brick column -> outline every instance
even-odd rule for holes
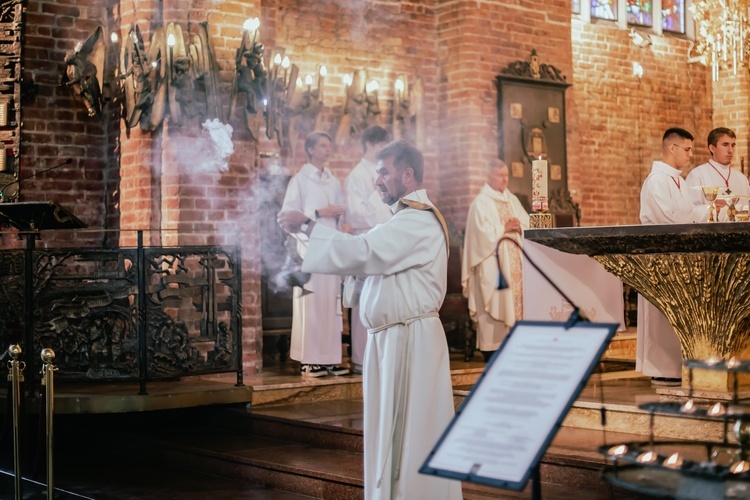
[[[469,205],[485,181],[485,168],[489,161],[498,156],[498,137],[497,94],[494,83],[495,77],[508,63],[518,60],[526,60],[535,48],[542,62],[555,65],[570,79],[572,75],[572,58],[570,36],[570,2],[543,2],[519,4],[467,0],[454,2],[437,2],[437,35],[439,55],[440,86],[437,100],[440,104],[439,116],[440,182],[444,213],[460,227],[464,227]],[[568,115],[567,122],[569,130],[575,126]],[[568,137],[568,152],[574,150]],[[568,165],[572,163],[569,154]]]

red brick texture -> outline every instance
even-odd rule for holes
[[[525,0],[388,0],[348,2],[337,0],[190,0],[134,0],[29,0],[24,39],[24,76],[39,85],[35,99],[23,105],[21,172],[24,176],[46,168],[61,158],[73,157],[73,165],[22,183],[22,200],[57,200],[92,227],[121,230],[112,237],[90,236],[92,243],[133,245],[136,229],[150,229],[147,243],[232,243],[238,238],[243,248],[243,332],[246,370],[253,371],[261,367],[260,269],[258,207],[263,194],[257,191],[261,152],[279,156],[280,165],[293,174],[304,162],[304,132],[295,137],[291,147],[282,149],[264,137],[256,143],[246,129],[240,112],[232,118],[234,151],[226,171],[206,169],[187,148],[201,143],[202,131],[197,119],[178,127],[167,120],[156,132],[126,131],[119,118],[119,102],[107,103],[102,117],[90,118],[61,83],[65,54],[102,23],[107,40],[114,29],[123,37],[136,22],[147,41],[155,28],[175,21],[189,37],[206,20],[220,70],[222,101],[226,110],[242,23],[249,17],[261,17],[260,38],[267,48],[282,46],[303,77],[323,63],[327,68],[324,104],[316,129],[336,134],[344,102],[343,76],[364,67],[379,84],[380,123],[390,129],[394,83],[399,74],[422,77],[424,89],[426,188],[448,219],[463,228],[468,207],[484,181],[484,166],[498,154],[495,76],[512,61],[525,60],[535,48],[542,62],[558,67],[572,85],[566,92],[569,187],[583,210],[583,225],[637,224],[640,185],[660,151],[660,135],[670,126],[685,127],[697,135],[696,165],[706,158],[705,137],[713,126],[730,125],[741,135],[739,156],[748,157],[748,76],[725,76],[713,87],[706,67],[686,64],[689,41],[671,36],[655,37],[651,47],[639,48],[630,43],[628,32],[606,22],[584,23],[570,13],[570,0],[529,1]],[[336,149],[329,166],[342,182],[362,154],[357,139]],[[632,76],[633,60],[644,66],[644,78]]]

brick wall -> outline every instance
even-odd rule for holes
[[[734,156],[733,167],[739,169],[744,165],[744,173],[750,172],[750,146],[746,132],[750,123],[750,78],[746,70],[740,71],[735,75],[730,71],[721,70],[719,82],[713,82],[713,104],[714,114],[713,119],[714,127],[727,127],[735,131],[737,135],[737,148]]]
[[[440,127],[437,141],[440,145],[440,196],[446,216],[460,227],[464,227],[469,205],[485,181],[485,166],[498,155],[498,138],[497,93],[494,83],[496,75],[512,61],[527,60],[535,48],[543,62],[556,65],[570,79],[572,71],[570,31],[570,2],[565,0],[540,2],[512,2],[468,1],[440,2],[437,13],[437,35],[439,50],[440,87],[437,100],[440,104]],[[568,165],[574,162],[576,147],[568,147]],[[576,125],[568,118],[569,129]]]
[[[569,157],[569,187],[575,200],[581,203],[583,225],[639,224],[639,196],[641,184],[650,171],[652,161],[661,158],[661,137],[668,127],[683,127],[697,136],[694,165],[702,163],[707,156],[705,138],[713,127],[710,74],[704,66],[686,64],[690,41],[671,36],[653,37],[653,45],[641,49],[630,42],[629,33],[608,22],[584,23],[575,18],[572,23],[573,77],[568,109],[575,113],[575,130],[571,137],[577,154],[575,162]],[[642,64],[644,75],[639,79],[633,75],[632,61]]]
[[[423,151],[425,155],[425,185],[435,198],[438,194],[437,123],[438,104],[434,98],[438,86],[437,47],[434,39],[435,25],[434,1],[383,1],[363,2],[270,0],[263,2],[261,37],[267,48],[278,46],[284,47],[292,62],[299,67],[299,73],[303,81],[307,73],[314,73],[318,64],[326,65],[328,73],[325,86],[324,107],[319,117],[317,129],[335,136],[341,118],[344,101],[344,75],[363,68],[368,70],[368,81],[374,79],[379,83],[380,125],[390,129],[394,83],[399,74],[423,77],[427,143]],[[358,138],[346,144],[338,146],[330,163],[331,170],[342,181],[363,155]],[[306,160],[303,145],[305,134],[298,135],[292,149],[281,151],[281,164],[294,174]],[[261,151],[276,151],[278,147],[266,140],[261,143]]]
[[[343,76],[364,67],[380,85],[381,124],[390,129],[394,81],[399,74],[422,77],[424,88],[426,186],[448,219],[463,228],[468,206],[484,181],[484,165],[498,154],[495,76],[512,61],[525,60],[535,48],[543,62],[556,65],[573,85],[566,91],[569,187],[582,208],[585,225],[637,223],[639,189],[653,159],[658,158],[661,134],[669,126],[684,126],[698,136],[696,164],[706,159],[705,137],[713,126],[728,125],[743,136],[748,120],[748,77],[726,77],[712,90],[709,72],[703,66],[686,64],[688,41],[672,37],[654,37],[654,44],[644,50],[631,45],[628,33],[607,22],[583,23],[570,13],[570,1],[384,0],[348,3],[335,0],[190,1],[190,9],[178,0],[121,2],[112,0],[29,1],[24,51],[25,75],[40,86],[36,99],[23,105],[22,176],[37,172],[60,158],[74,157],[74,164],[23,183],[21,194],[24,200],[53,199],[62,203],[92,227],[120,229],[119,243],[130,245],[135,242],[134,228],[153,228],[146,242],[198,243],[188,232],[208,243],[232,243],[238,231],[243,250],[243,329],[247,371],[260,367],[260,278],[258,203],[264,193],[258,192],[259,152],[279,155],[280,163],[293,174],[305,160],[301,133],[289,149],[263,138],[255,145],[238,112],[231,121],[235,150],[225,172],[202,170],[192,156],[185,157],[185,145],[200,141],[201,129],[196,120],[179,127],[169,123],[155,132],[127,131],[118,119],[117,103],[107,105],[103,118],[88,118],[83,107],[58,83],[65,70],[63,56],[100,24],[125,36],[131,24],[137,22],[148,45],[153,29],[174,20],[188,33],[194,33],[198,22],[207,20],[220,74],[225,111],[243,21],[249,17],[261,17],[261,40],[267,47],[283,46],[303,77],[322,63],[328,68],[324,105],[316,129],[336,134],[344,101]],[[358,140],[338,147],[329,165],[341,181],[362,156]],[[632,75],[632,60],[642,63],[645,75],[639,80]],[[162,229],[180,229],[182,236],[157,231]],[[746,137],[740,155],[749,156]]]
[[[66,69],[64,61],[67,52],[73,50],[78,42],[84,42],[99,24],[98,20],[107,18],[107,5],[100,0],[63,1],[40,1],[32,0],[27,3],[23,49],[24,65],[23,77],[27,81],[33,80],[37,87],[36,96],[22,104],[22,126],[20,168],[21,178],[38,173],[37,177],[21,182],[20,201],[56,201],[92,227],[104,227],[107,212],[104,208],[106,199],[111,196],[112,186],[104,181],[109,172],[112,146],[109,140],[107,119],[89,119],[84,107],[61,82]],[[53,245],[74,240],[78,244],[97,244],[101,242],[101,234],[87,233],[76,235],[47,233],[39,245]],[[68,157],[72,158],[74,163],[46,173],[39,172]]]

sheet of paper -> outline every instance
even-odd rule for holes
[[[604,343],[613,333],[617,325],[603,325],[599,327],[574,327],[568,330],[556,325],[528,325],[519,323],[490,365],[481,381],[428,463],[429,467],[510,482],[520,482],[532,466],[542,447],[555,429],[556,423],[562,419],[583,377],[594,362]]]

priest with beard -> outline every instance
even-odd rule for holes
[[[498,348],[514,322],[523,318],[522,257],[520,249],[510,242],[500,245],[499,254],[503,274],[510,285],[508,289],[496,290],[498,272],[495,251],[498,240],[506,234],[521,243],[521,231],[529,228],[529,216],[516,196],[508,190],[509,174],[508,166],[500,159],[491,161],[487,168],[487,181],[469,208],[464,241],[462,264],[462,284],[464,296],[468,298],[468,304],[471,317],[477,328],[477,348],[484,353],[485,361]]]
[[[360,299],[360,319],[368,330],[363,376],[364,426],[365,498],[369,500],[404,499],[456,500],[462,498],[461,483],[419,473],[420,468],[452,419],[454,412],[447,343],[438,312],[445,296],[447,284],[447,261],[449,244],[444,220],[422,189],[424,163],[422,153],[406,141],[396,141],[378,152],[376,187],[381,191],[381,200],[392,207],[393,217],[362,235],[349,235],[324,226],[300,211],[281,212],[278,218],[280,225],[290,233],[304,232],[311,239],[302,267],[305,272],[366,276]]]

